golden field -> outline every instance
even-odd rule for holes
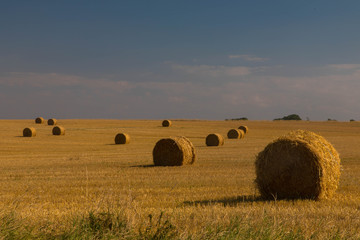
[[[0,205],[0,217],[3,222],[11,216],[12,226],[17,231],[24,231],[24,226],[31,228],[29,238],[40,235],[67,238],[61,233],[73,231],[75,219],[86,219],[90,212],[100,221],[104,213],[111,213],[111,218],[120,216],[126,225],[127,235],[121,235],[121,238],[159,239],[158,229],[169,231],[169,235],[163,235],[163,239],[257,239],[261,238],[274,239],[360,239],[360,122],[265,121],[228,121],[172,120],[172,126],[167,128],[161,126],[162,120],[70,120],[58,120],[58,124],[66,129],[65,136],[52,136],[52,127],[45,124],[35,124],[35,120],[0,120]],[[342,169],[339,187],[333,199],[318,201],[306,200],[286,201],[262,201],[253,182],[255,178],[254,160],[257,154],[272,140],[295,129],[311,130],[326,138],[340,154]],[[153,167],[152,151],[157,141],[170,136],[185,136],[193,143],[198,157],[194,165],[177,167]],[[225,145],[218,147],[207,147],[204,141],[209,133],[219,133],[226,137],[227,130],[247,125],[250,132],[242,139],[225,139]],[[117,132],[130,134],[130,144],[114,145],[114,139]],[[30,138],[22,137],[22,130],[26,127],[35,127],[38,135]],[[0,230],[1,237],[6,240],[12,230],[2,223]],[[87,239],[113,239],[110,235],[96,233]],[[243,229],[238,234],[236,229]]]

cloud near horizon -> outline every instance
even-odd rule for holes
[[[337,70],[360,70],[360,64],[329,64],[331,65],[327,65],[326,68]]]
[[[0,99],[9,103],[3,105],[0,110],[8,114],[0,118],[30,118],[40,114],[46,114],[61,118],[121,118],[128,119],[137,118],[148,119],[179,118],[221,119],[246,116],[251,119],[271,119],[283,116],[287,114],[296,113],[305,118],[321,120],[329,118],[335,118],[344,120],[352,118],[360,118],[360,113],[358,89],[360,89],[360,71],[356,63],[351,66],[338,65],[330,67],[334,69],[350,68],[351,71],[327,73],[329,66],[319,67],[324,70],[322,74],[304,77],[300,76],[284,77],[279,71],[276,76],[263,74],[259,75],[252,68],[199,65],[188,65],[170,64],[172,71],[168,76],[170,80],[166,82],[157,80],[156,75],[154,78],[135,82],[124,79],[118,80],[103,78],[93,79],[81,76],[51,73],[9,73],[0,75]],[[196,80],[196,75],[203,75],[223,79],[216,85]],[[180,72],[188,75],[185,81],[174,81],[170,79]],[[242,77],[238,81],[235,77]],[[180,114],[178,109],[183,109]]]
[[[231,59],[240,59],[251,62],[264,62],[269,60],[268,58],[258,57],[253,55],[249,55],[243,54],[245,55],[228,55],[228,58]]]
[[[208,76],[214,77],[231,76],[231,77],[235,76],[243,76],[251,74],[251,68],[243,66],[229,66],[217,65],[219,66],[213,65],[188,65],[172,64],[171,67],[175,70],[179,70],[189,74]]]

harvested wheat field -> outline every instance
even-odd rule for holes
[[[62,120],[61,124],[66,127],[66,136],[53,137],[49,126],[44,124],[36,126],[37,135],[34,139],[21,137],[21,130],[35,125],[34,119],[24,120],[0,120],[0,193],[0,239],[10,239],[30,238],[38,239],[245,239],[360,239],[360,122],[262,121],[201,121],[173,120],[172,128],[163,128],[157,120],[128,121],[116,120]],[[322,136],[334,146],[341,158],[341,172],[339,185],[332,198],[319,200],[262,200],[255,184],[255,157],[271,142],[290,131],[298,129],[312,131]],[[152,152],[155,145],[161,138],[184,136],[192,142],[196,151],[196,160],[194,164],[174,167],[154,167]],[[242,141],[226,141],[221,148],[208,148],[204,140],[210,131],[225,135],[229,130],[245,123],[251,130]],[[131,143],[120,147],[114,144],[114,132],[125,132],[131,136]]]

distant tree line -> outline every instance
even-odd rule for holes
[[[281,118],[277,118],[273,119],[274,121],[283,120],[302,120],[300,116],[297,114],[292,114],[285,116]],[[246,117],[238,117],[240,118],[236,118],[224,119],[227,121],[235,121],[248,120],[248,118]],[[336,121],[338,120],[334,119],[328,118],[327,121]],[[310,121],[311,120],[307,117],[306,116],[306,121]],[[357,120],[351,119],[350,118],[350,122],[356,121]]]
[[[302,120],[299,115],[295,114],[290,114],[292,115],[285,116],[282,118],[278,118],[274,119],[274,121],[279,120]]]
[[[238,121],[243,120],[247,120],[249,119],[245,117],[241,117],[239,118],[225,119],[227,121]]]

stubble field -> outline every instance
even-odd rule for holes
[[[213,239],[360,239],[360,122],[260,121],[205,121],[175,120],[170,128],[161,127],[161,120],[58,120],[58,125],[65,127],[67,133],[63,136],[52,136],[52,126],[35,124],[34,120],[0,120],[0,237],[5,239]],[[342,169],[339,187],[333,199],[320,201],[304,200],[288,201],[284,200],[266,201],[261,200],[253,182],[255,178],[254,160],[257,154],[272,140],[292,130],[301,129],[313,131],[325,137],[339,152],[342,163]],[[170,136],[187,136],[196,149],[197,157],[194,165],[177,167],[153,167],[152,151],[157,141]],[[227,130],[247,124],[249,132],[244,139],[236,140],[225,139],[224,147],[205,147],[205,137],[211,133],[219,133],[226,137]],[[114,137],[119,132],[128,133],[131,138],[130,144],[114,145]],[[38,136],[30,138],[22,137],[22,129],[31,126],[36,128]]]

